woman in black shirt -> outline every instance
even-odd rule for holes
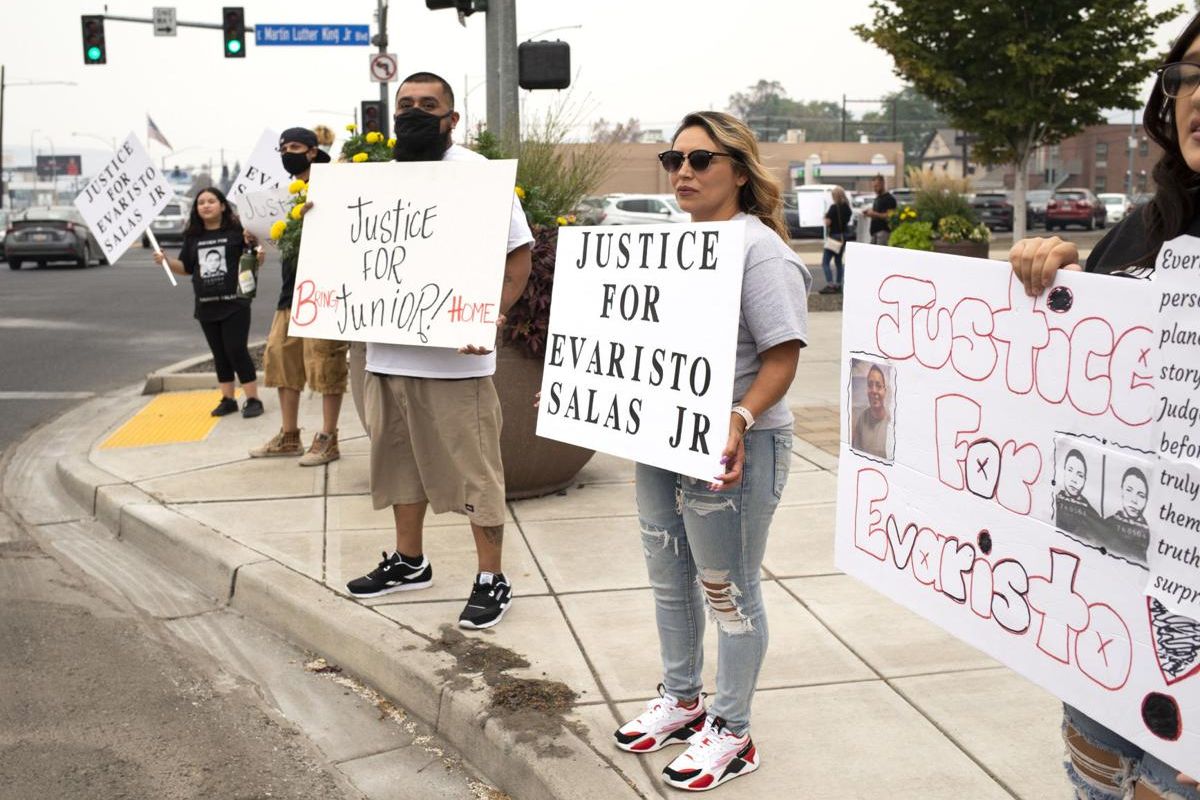
[[[175,274],[191,275],[196,301],[194,314],[201,326],[211,350],[222,394],[221,402],[210,412],[214,416],[222,416],[239,410],[234,395],[234,376],[240,380],[247,399],[241,413],[248,418],[263,414],[263,406],[258,397],[255,368],[248,350],[248,338],[251,320],[250,299],[238,294],[238,264],[249,239],[223,193],[214,186],[197,192],[178,258],[172,259],[159,252],[153,257],[158,264],[166,263]],[[260,265],[263,258],[261,251],[257,255]]]
[[[833,203],[828,210],[824,218],[827,234],[822,255],[822,267],[827,285],[820,290],[822,294],[841,293],[844,276],[844,246],[848,237],[847,232],[852,213],[849,202],[844,190],[839,187],[833,190],[832,195]],[[836,282],[830,265],[831,260],[837,266]],[[841,243],[836,250],[827,246],[833,242]]]

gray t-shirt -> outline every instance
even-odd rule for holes
[[[789,245],[756,217],[740,213],[733,218],[746,220],[744,270],[741,294],[741,309],[736,355],[733,400],[736,405],[749,389],[761,367],[760,353],[782,343],[798,339],[806,346],[807,330],[807,296],[812,280],[810,272]],[[793,417],[785,397],[756,417],[755,429],[792,427]]]

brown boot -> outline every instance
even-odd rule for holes
[[[300,437],[300,431],[285,432],[281,429],[279,433],[264,445],[249,451],[250,458],[279,457],[286,457],[299,456],[303,454],[303,449]]]
[[[321,432],[316,434],[308,451],[299,461],[299,466],[315,466],[331,462],[340,458],[340,454],[338,446],[337,430],[330,434]]]

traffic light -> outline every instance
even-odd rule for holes
[[[487,0],[426,0],[427,8],[431,10],[451,9],[455,9],[463,16],[469,16],[477,11],[483,12],[487,12]]]
[[[85,64],[106,64],[106,50],[104,24],[104,15],[81,15],[83,55]]]
[[[525,41],[518,46],[518,77],[520,87],[524,89],[564,89],[570,86],[570,45],[561,41]]]
[[[379,100],[372,100],[368,101],[362,101],[360,110],[361,130],[364,134],[372,131],[376,131],[386,136],[387,132],[386,123],[384,117],[385,111],[383,102]]]
[[[224,57],[229,58],[245,58],[245,24],[243,7],[223,7]]]

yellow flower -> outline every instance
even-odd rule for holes
[[[559,226],[563,226],[568,224],[568,220],[562,216],[557,216],[556,221]]]
[[[365,139],[368,144],[374,144],[383,141],[383,135],[377,131],[371,131],[366,134]]]
[[[351,160],[354,162],[359,163],[367,161],[368,157],[368,154],[364,152],[360,152],[353,155]]]
[[[299,220],[303,217],[303,213],[304,203],[294,205],[288,215],[294,220]]]
[[[356,131],[358,127],[352,123],[346,125],[345,128],[348,131],[352,133]]]
[[[577,219],[576,215],[572,214],[568,215],[567,214],[567,219],[568,223],[573,224],[577,221]]]
[[[395,146],[396,141],[395,137],[390,137],[386,143],[387,147],[392,148]]]
[[[286,222],[282,220],[278,220],[272,224],[269,234],[272,240],[277,240],[281,238],[286,228]]]
[[[519,199],[524,200],[526,196],[526,194],[522,187],[518,186],[515,187],[514,191],[516,195]]]
[[[288,192],[291,194],[297,194],[306,190],[307,186],[305,181],[297,179],[292,182],[288,187]]]

